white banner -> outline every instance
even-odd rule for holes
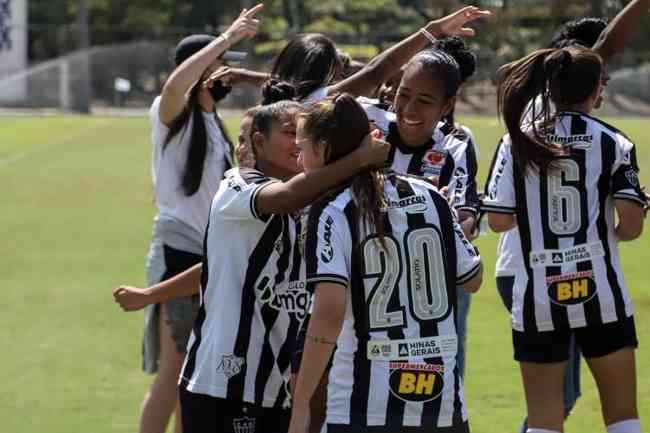
[[[0,0],[0,84],[3,78],[25,69],[27,65],[27,0]],[[25,83],[21,80],[17,82],[13,82],[11,86],[0,86],[0,101],[12,101],[24,99],[25,95]]]

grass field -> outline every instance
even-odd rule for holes
[[[48,118],[0,118],[0,306],[0,344],[5,353],[0,359],[4,391],[0,395],[0,431],[9,433],[136,432],[139,405],[151,378],[140,371],[142,313],[124,313],[113,303],[111,290],[122,282],[140,286],[144,281],[144,263],[150,237],[154,212],[149,166],[150,145],[147,120],[143,118],[56,117]],[[514,433],[525,409],[517,365],[512,359],[508,317],[496,293],[493,277],[496,236],[488,235],[478,241],[487,269],[484,287],[474,296],[470,319],[468,364],[466,394],[474,433]],[[637,354],[641,419],[650,426],[650,287],[647,268],[650,257],[650,234],[623,247],[623,262],[636,307],[636,318],[641,347]],[[584,395],[567,425],[567,432],[603,432],[596,389],[585,365],[583,372]],[[481,147],[480,179],[485,177],[493,149],[502,131],[494,118],[469,117],[460,119],[472,127]],[[641,168],[650,171],[650,138],[647,134],[647,119],[609,119],[630,135],[637,144]],[[237,132],[237,119],[228,119],[232,137]]]

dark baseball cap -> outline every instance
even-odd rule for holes
[[[174,57],[175,64],[178,66],[194,54],[202,49],[216,39],[216,37],[212,35],[202,34],[193,34],[182,39],[175,48]],[[248,54],[244,52],[234,51],[227,51],[221,55],[221,59],[228,61],[242,61]]]

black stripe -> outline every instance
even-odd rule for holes
[[[397,432],[404,424],[404,418],[405,402],[389,392],[386,413],[386,427]],[[403,263],[400,263],[400,274],[396,282],[397,288],[393,290],[391,298],[388,303],[387,308],[388,311],[404,311],[400,298],[400,293],[399,286],[401,278],[404,273],[403,267]],[[406,324],[405,322],[404,325],[398,328],[390,328],[386,330],[389,340],[400,340],[405,338],[403,328]],[[394,231],[389,217],[387,212],[383,212],[384,224],[386,235],[394,235]],[[396,181],[399,176],[393,175],[388,177],[389,182],[396,186]],[[399,188],[397,188],[399,198],[412,195],[414,193],[406,194],[408,193],[400,194]],[[398,244],[401,245],[401,240],[396,239]],[[385,266],[382,262],[382,268]]]
[[[298,321],[292,319],[287,330],[285,342],[278,353],[283,355],[282,364],[280,364],[280,359],[276,359],[270,343],[270,336],[281,310],[275,308],[267,303],[261,306],[260,311],[265,331],[264,340],[260,362],[258,366],[255,383],[255,403],[260,406],[263,406],[265,388],[268,382],[277,361],[279,371],[284,372],[289,366],[297,332],[299,325]],[[282,215],[283,228],[282,235],[282,250],[279,258],[276,263],[277,269],[273,285],[273,296],[275,296],[275,288],[279,287],[284,281],[289,267],[292,250],[290,231],[291,217],[287,215]],[[279,308],[284,309],[283,304]],[[275,298],[270,301],[275,301]]]
[[[573,149],[573,153],[577,156],[577,159],[580,170],[579,177],[581,180],[581,185],[577,187],[580,192],[581,200],[581,212],[582,224],[580,229],[575,236],[575,245],[587,244],[588,240],[588,229],[590,225],[589,203],[587,191],[585,186],[587,181],[587,171],[588,157],[586,149]],[[583,304],[585,319],[588,326],[602,324],[600,306],[597,297],[594,297],[587,302]],[[571,130],[571,135],[586,135],[588,128],[588,124],[583,117],[576,115],[572,115]],[[586,272],[593,271],[593,261],[585,261],[576,263],[576,268],[577,272]]]
[[[367,415],[371,373],[370,362],[367,358],[368,322],[364,282],[361,272],[353,272],[351,276],[350,292],[354,321],[355,335],[358,341],[358,346],[353,358],[353,382],[350,400],[350,425],[357,428],[367,427]],[[344,210],[348,223],[353,248],[359,248],[359,228],[357,220],[358,210],[353,200],[349,201]],[[363,257],[361,251],[355,249],[351,256],[351,269],[358,270],[362,269]]]
[[[282,215],[274,215],[267,225],[265,230],[250,256],[242,290],[242,302],[241,300],[239,326],[233,350],[234,356],[246,359],[249,347],[256,300],[255,285],[261,273],[272,254],[275,242],[282,234],[283,228]],[[248,365],[246,362],[242,365],[240,373],[228,380],[227,399],[235,401],[243,401],[246,373]]]
[[[283,372],[290,367],[292,356],[299,349],[297,346],[297,335],[301,326],[301,322],[306,319],[307,311],[304,317],[291,317],[291,321],[287,333],[287,337],[278,354],[277,359],[278,369]],[[289,278],[289,282],[301,281],[301,272],[303,259],[301,252],[301,235],[303,228],[303,220],[299,217],[295,217],[295,238],[292,249],[292,261],[291,270]],[[306,305],[310,305],[310,300],[308,300]]]
[[[202,294],[199,309],[193,327],[193,331],[195,339],[191,347],[188,352],[186,365],[181,375],[183,382],[191,381],[195,370],[196,362],[196,355],[202,339],[202,327],[206,319],[205,296],[207,286],[209,278],[209,267],[207,249],[207,241],[210,228],[210,212],[208,217],[208,221],[204,235],[203,246],[203,252],[201,276],[201,290]]]
[[[601,175],[598,182],[600,207],[597,223],[599,238],[603,244],[605,255],[604,259],[606,267],[607,279],[613,294],[616,312],[618,320],[622,320],[625,316],[625,306],[622,289],[618,282],[618,273],[612,264],[611,251],[608,236],[609,231],[606,219],[606,215],[607,209],[606,205],[608,196],[610,192],[611,174],[612,169],[615,159],[616,143],[607,133],[602,133],[601,138],[602,168]]]
[[[446,156],[445,161],[441,171],[438,183],[438,187],[442,188],[449,185],[455,171],[456,164],[454,159],[451,154],[446,151]]]
[[[430,149],[428,146],[426,147],[418,147],[415,151],[411,156],[407,170],[407,174],[419,175],[423,175],[423,159],[425,155]]]
[[[524,332],[537,332],[538,330],[535,318],[535,303],[533,273],[530,264],[530,254],[532,246],[531,239],[531,230],[528,219],[528,212],[526,195],[525,174],[522,173],[517,163],[513,159],[513,178],[517,208],[517,219],[522,251],[523,259],[528,280],[523,299],[522,311]]]
[[[467,142],[466,155],[467,179],[463,207],[471,207],[476,212],[479,205],[479,200],[477,186],[478,163],[474,144],[471,138],[468,135]]]
[[[549,203],[549,186],[548,182],[550,176],[560,176],[560,181],[564,184],[564,177],[561,173],[551,172],[547,166],[539,169],[539,190],[540,202],[541,230],[543,241],[543,248],[553,250],[559,249],[559,237],[551,231],[549,218],[551,211],[551,203]],[[568,315],[567,308],[550,301],[549,306],[553,329],[565,329],[569,328]],[[562,275],[562,266],[547,266],[544,270],[546,278]],[[564,219],[565,209],[555,209],[553,213],[559,213],[558,218]],[[557,133],[556,125],[554,127],[553,134]],[[562,206],[562,202],[554,204],[557,206]]]
[[[487,194],[489,190],[489,185],[492,179],[492,177],[494,173],[494,168],[503,143],[503,139],[501,139],[498,144],[495,151],[491,161],[488,173],[484,187],[484,192],[487,196]]]
[[[435,205],[437,214],[440,220],[439,225],[441,232],[443,243],[443,259],[445,264],[447,293],[448,300],[451,305],[450,310],[453,314],[453,324],[457,324],[457,290],[464,290],[456,285],[457,261],[458,253],[456,249],[456,243],[454,229],[454,219],[448,204],[445,199],[434,191],[430,191],[431,197]],[[422,426],[437,426],[441,408],[442,398],[439,398],[431,402],[423,404],[426,412],[423,415]],[[462,404],[460,394],[460,374],[457,364],[454,369],[455,386],[454,389],[454,410],[452,418],[453,425],[460,425],[462,422]],[[426,359],[426,363],[436,363],[443,365],[442,358]],[[424,417],[432,412],[432,418],[429,420]],[[444,320],[446,317],[439,319]],[[435,331],[439,334],[438,330]]]

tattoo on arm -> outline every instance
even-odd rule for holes
[[[330,341],[325,338],[324,337],[314,336],[307,334],[305,338],[315,343],[330,345],[336,345],[336,342]]]

